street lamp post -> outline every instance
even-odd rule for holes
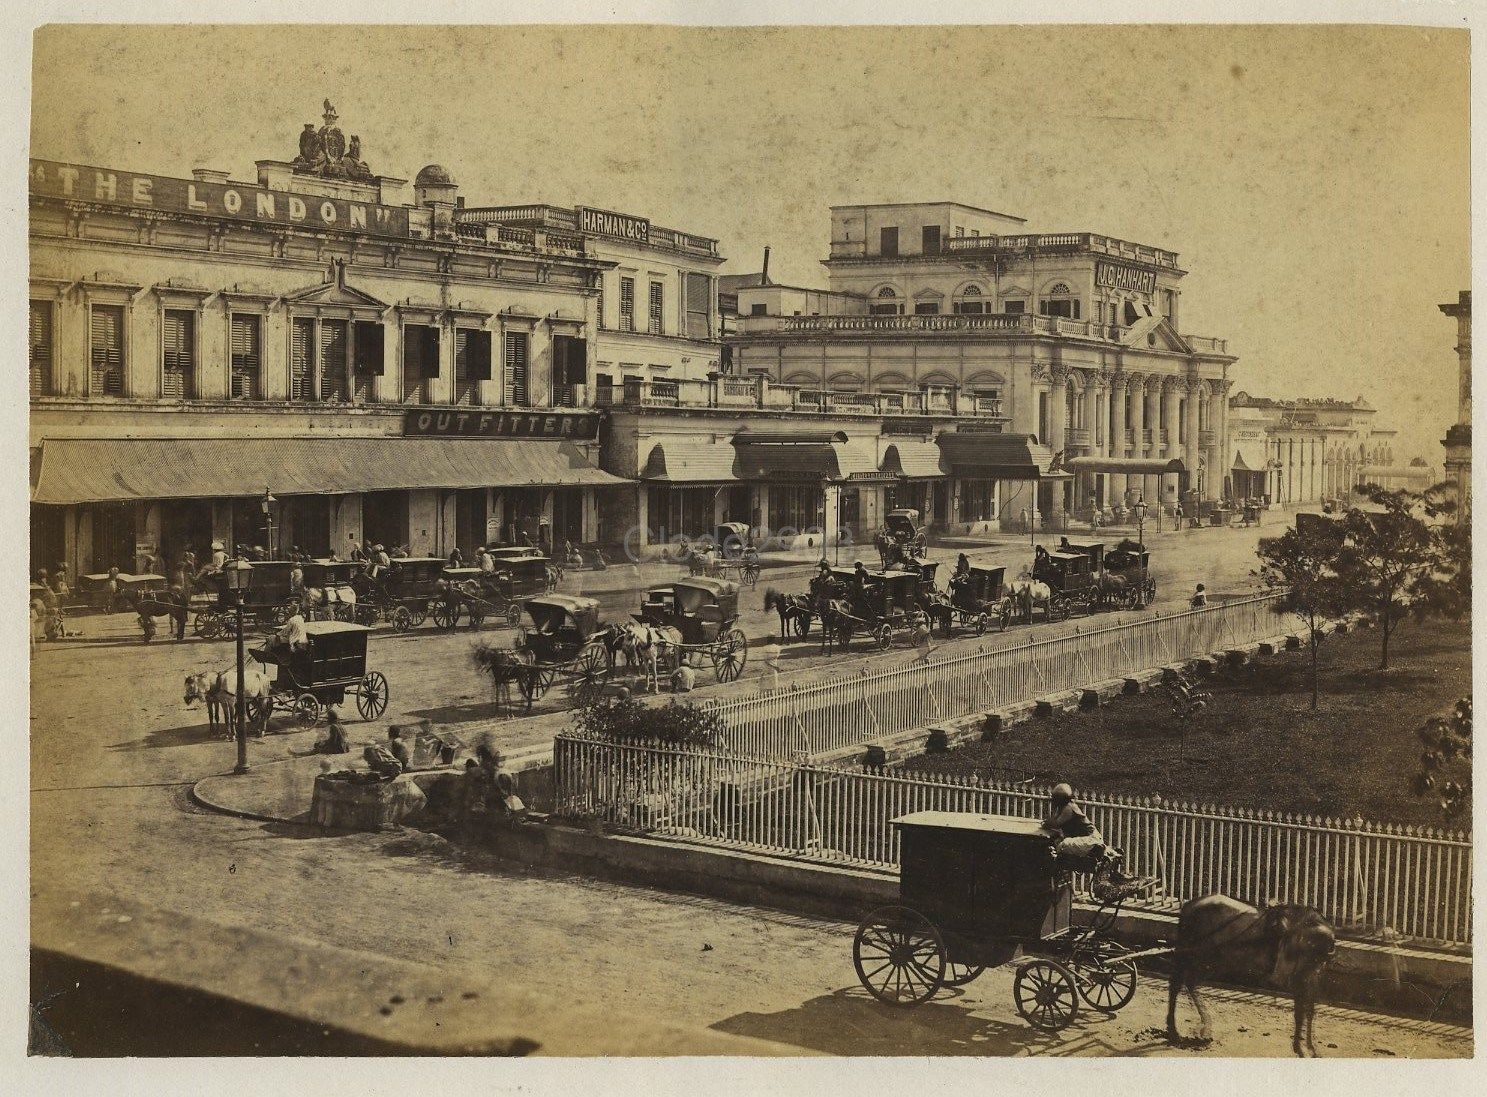
[[[232,593],[235,606],[236,641],[236,662],[235,733],[237,752],[237,761],[233,772],[240,775],[248,772],[246,745],[246,724],[243,605],[250,578],[252,567],[248,561],[238,558],[225,565],[226,586]]]
[[[1144,502],[1144,499],[1138,499],[1133,508],[1136,514],[1138,521],[1138,542],[1144,546],[1144,519],[1147,512],[1147,506]]]

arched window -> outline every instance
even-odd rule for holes
[[[1039,304],[1039,311],[1046,316],[1055,316],[1073,319],[1081,319],[1081,302],[1072,292],[1068,284],[1060,281],[1052,284]]]
[[[982,287],[974,283],[964,287],[957,295],[953,303],[953,312],[960,314],[980,314],[990,311],[991,303],[985,300]]]
[[[892,286],[884,286],[877,290],[874,296],[875,300],[869,306],[870,315],[903,315],[903,304],[897,300],[898,295]]]

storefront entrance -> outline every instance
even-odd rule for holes
[[[860,491],[856,488],[841,488],[839,498],[839,537],[842,544],[852,544],[862,541]]]
[[[583,488],[559,488],[553,490],[552,521],[554,544],[560,550],[566,541],[576,545],[583,543]]]
[[[383,544],[388,550],[409,542],[408,493],[404,491],[366,492],[362,497],[361,535],[363,540],[376,544]]]
[[[505,512],[503,526],[504,531],[503,538],[507,544],[516,544],[520,533],[525,533],[531,544],[536,545],[539,539],[539,523],[542,516],[546,491],[540,488],[508,489],[503,492]]]
[[[65,531],[66,509],[58,506],[32,505],[31,510],[30,543],[30,573],[33,578],[37,569],[45,569],[51,574],[59,563],[66,562],[66,551]]]
[[[136,522],[135,504],[99,504],[89,508],[92,520],[91,567],[94,573],[105,572],[112,567],[118,567],[124,572],[132,572],[135,566]]]
[[[473,559],[474,549],[486,543],[487,493],[485,489],[463,489],[455,492],[455,545],[467,559]]]
[[[313,557],[328,556],[330,549],[330,523],[329,498],[321,495],[302,495],[280,498],[280,527],[275,538],[278,544],[266,546],[273,555],[284,556],[292,547]]]
[[[213,525],[212,504],[205,500],[177,500],[162,503],[160,510],[160,557],[163,567],[174,567],[187,550],[194,552],[199,564],[209,559]]]

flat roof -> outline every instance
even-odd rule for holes
[[[891,823],[896,826],[909,826],[991,833],[1048,840],[1051,836],[1036,819],[997,815],[942,811],[919,811],[893,819]]]
[[[955,201],[924,201],[919,202],[893,202],[834,205],[829,207],[832,211],[843,209],[901,208],[937,206],[950,206],[1026,223],[1028,219],[1015,215],[1007,214]]]

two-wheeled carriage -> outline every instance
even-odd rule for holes
[[[638,621],[654,626],[675,628],[682,641],[662,652],[666,670],[674,670],[683,663],[694,665],[703,660],[710,662],[718,682],[728,682],[739,678],[747,661],[748,644],[746,636],[738,626],[738,586],[731,581],[700,577],[651,588],[646,592],[640,613],[634,615]]]
[[[292,652],[274,645],[250,649],[251,657],[261,664],[278,668],[266,704],[251,699],[247,715],[250,723],[265,722],[276,707],[292,712],[301,726],[314,727],[326,706],[343,702],[348,692],[356,697],[357,710],[364,720],[376,720],[386,709],[390,694],[388,681],[381,672],[367,669],[367,642],[371,630],[359,624],[336,621],[306,622],[307,644],[303,650]]]
[[[1074,1021],[1081,1002],[1099,1012],[1114,1013],[1130,1002],[1136,990],[1135,953],[1123,947],[1108,933],[1115,919],[1107,915],[1084,927],[1072,926],[1072,889],[1067,870],[1054,856],[1054,837],[1032,819],[924,810],[892,820],[900,839],[900,902],[873,910],[859,925],[853,943],[853,961],[860,983],[873,997],[895,1006],[923,1004],[945,988],[965,986],[988,968],[1014,962],[1013,1001],[1020,1015],[1034,1028],[1059,1031]]]
[[[693,546],[687,558],[688,571],[691,576],[730,580],[753,590],[757,585],[761,569],[759,554],[753,543],[749,527],[745,523],[730,522],[717,526],[709,542]]]

